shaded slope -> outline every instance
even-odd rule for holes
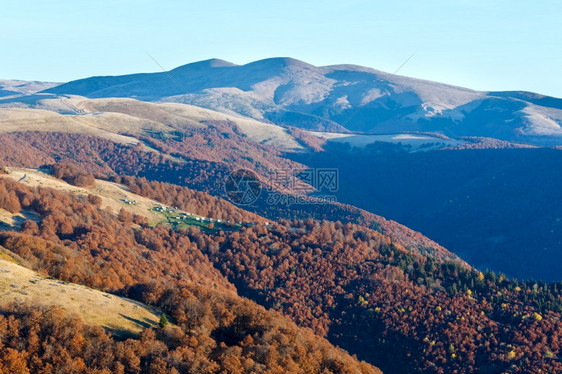
[[[528,148],[447,150],[416,153],[409,153],[395,146],[379,144],[361,149],[351,149],[342,145],[331,144],[328,151],[298,157],[297,160],[313,167],[339,167],[342,180],[337,195],[339,200],[396,220],[422,232],[452,250],[472,265],[482,270],[489,268],[519,278],[530,278],[560,281],[562,264],[562,215],[562,198],[559,186],[562,182],[559,171],[562,166],[562,151],[554,149]]]

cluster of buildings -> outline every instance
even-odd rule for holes
[[[224,223],[222,222],[230,223],[230,221],[224,221],[220,219],[216,219],[196,216],[192,213],[186,212],[182,212],[177,216],[171,217],[174,219],[179,220],[183,220],[187,219],[191,217],[195,219],[196,221],[207,222],[211,222]],[[163,212],[175,210],[179,210],[178,209],[177,207],[172,208],[162,205],[160,205],[155,207],[154,206],[153,210],[159,212]]]
[[[198,222],[221,223],[232,224],[233,222],[220,219],[216,219],[204,217],[196,216],[192,213],[187,212],[183,212],[178,215],[170,218],[177,220],[185,220],[191,218]],[[159,212],[173,211],[177,211],[179,209],[176,207],[172,208],[164,205],[159,205],[155,207],[154,206],[153,210]],[[133,200],[126,200],[125,198],[124,202],[131,201],[131,205],[137,202]],[[256,222],[249,222],[245,224],[251,226]],[[266,222],[266,225],[270,226],[271,222]],[[245,225],[241,222],[237,224],[240,224]]]
[[[197,221],[206,222],[212,223],[210,222],[224,223],[222,222],[230,223],[230,221],[224,221],[220,219],[216,219],[203,217],[195,217],[196,222]]]
[[[152,209],[158,212],[164,212],[170,210],[169,208],[163,205],[160,205],[155,207]]]

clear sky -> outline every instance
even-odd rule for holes
[[[29,1],[23,0],[3,0],[0,6],[0,38],[1,42],[0,79],[64,81],[96,75],[114,75],[130,73],[160,71],[159,67],[145,52],[149,53],[165,68],[170,69],[187,63],[215,57],[241,64],[268,57],[293,57],[317,65],[348,63],[363,65],[389,72],[396,70],[412,53],[416,55],[399,71],[402,75],[433,80],[483,90],[526,90],[562,97],[562,0],[433,0],[419,1],[393,0],[254,1],[201,0],[197,1],[163,0],[157,1],[135,0],[92,1],[72,0]]]

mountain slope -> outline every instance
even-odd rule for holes
[[[356,223],[375,228],[402,246],[421,253],[430,253],[436,257],[459,261],[457,255],[482,270],[488,268],[520,278],[560,279],[558,274],[560,233],[557,209],[557,189],[543,189],[555,180],[559,152],[537,149],[533,151],[501,149],[465,152],[464,148],[522,147],[492,140],[456,139],[427,134],[374,135],[319,133],[285,128],[230,114],[226,114],[179,103],[153,103],[124,98],[87,99],[79,96],[59,97],[45,95],[40,99],[29,99],[23,108],[0,109],[0,144],[0,164],[35,168],[61,161],[79,164],[91,173],[131,175],[201,190],[226,198],[223,182],[234,169],[243,168],[253,170],[266,185],[278,171],[317,168],[337,168],[339,172],[339,190],[333,194],[339,202],[293,203],[288,206],[266,188],[254,204],[245,208],[270,219],[291,218],[313,218]],[[307,148],[311,138],[319,143],[315,151]],[[404,149],[389,144],[376,146],[372,142],[403,144]],[[182,207],[182,199],[177,199],[172,205]],[[447,152],[433,151],[444,147],[453,148]],[[531,165],[525,162],[531,154],[534,161]],[[520,202],[521,196],[533,204]],[[480,205],[463,203],[483,201]],[[415,231],[394,221],[413,227]],[[68,115],[69,107],[76,109]]]
[[[222,372],[288,372],[381,373],[376,367],[359,361],[309,330],[299,327],[278,312],[267,310],[250,300],[239,297],[233,284],[227,281],[199,249],[204,246],[213,244],[214,238],[200,231],[188,230],[174,230],[162,225],[154,228],[132,216],[101,208],[99,200],[90,195],[86,197],[46,187],[31,187],[5,179],[0,179],[0,207],[17,212],[17,205],[40,215],[40,223],[25,221],[17,231],[0,232],[0,243],[10,256],[17,258],[30,267],[57,279],[99,289],[156,306],[172,318],[175,326],[144,329],[140,335],[126,340],[91,326],[55,307],[46,308],[37,303],[0,305],[0,371],[12,373],[41,372],[47,369],[57,372],[93,373],[98,372],[174,373],[193,372],[217,373]],[[82,292],[87,305],[89,294]]]
[[[480,270],[490,269],[521,279],[561,280],[562,256],[562,195],[559,187],[561,183],[562,151],[549,148],[455,149],[411,153],[395,145],[374,145],[359,149],[350,149],[344,145],[333,143],[326,146],[326,151],[300,155],[294,160],[316,168],[337,167],[341,174],[337,200],[380,214],[421,232],[440,243]]]
[[[468,136],[480,136],[545,145],[562,144],[562,100],[525,92],[484,92],[428,81],[394,75],[355,65],[340,65],[317,67],[291,58],[272,58],[239,66],[219,60],[211,60],[185,65],[166,73],[138,74],[114,77],[94,77],[71,82],[46,90],[47,93],[81,95],[94,98],[109,97],[129,97],[152,101],[170,101],[201,106],[229,113],[237,113],[260,120],[315,130],[344,131],[348,130],[372,133],[392,133],[408,131],[437,132],[453,137]]]
[[[18,166],[37,168],[45,164],[54,164],[56,160],[79,165],[91,172],[106,175],[132,175],[158,181],[177,184],[187,187],[205,191],[225,198],[224,183],[228,174],[234,170],[231,164],[206,162],[189,159],[185,153],[181,156],[187,159],[185,163],[173,162],[153,152],[143,151],[135,147],[114,143],[104,139],[70,134],[34,132],[16,133],[0,135],[0,163]],[[398,223],[348,205],[327,202],[312,204],[306,203],[287,206],[282,203],[272,204],[268,202],[266,189],[256,203],[245,208],[270,219],[289,218],[312,218],[358,223],[375,228],[391,238],[396,244],[415,251],[428,252],[439,258],[446,258],[453,261],[462,262],[458,257],[430,239]],[[211,205],[207,211],[225,210],[238,221],[245,217],[244,221],[259,221],[260,218],[240,214],[241,209],[221,199],[213,198],[220,203]],[[189,211],[189,202],[181,199],[173,204]],[[256,169],[251,162],[246,165],[259,173],[264,173],[264,182],[268,179],[267,170]],[[303,168],[300,164],[281,165],[278,168]],[[274,161],[271,149],[268,154],[269,159]],[[213,142],[219,144],[216,138],[211,138]],[[241,139],[234,138],[234,141],[240,143]],[[145,193],[151,190],[144,186]],[[169,191],[165,196],[174,196]],[[23,175],[25,171],[20,171],[18,175]]]
[[[116,362],[142,373],[153,373],[158,366],[161,372],[247,372],[378,373],[377,369],[355,359],[299,325],[308,326],[334,343],[393,373],[456,372],[558,372],[562,367],[559,357],[562,337],[560,283],[516,282],[412,252],[393,244],[386,236],[365,227],[328,221],[294,220],[252,225],[233,231],[205,232],[194,229],[176,230],[163,226],[152,228],[100,207],[98,200],[44,187],[34,188],[4,178],[0,180],[0,206],[15,212],[19,207],[39,213],[41,223],[23,222],[20,231],[0,232],[0,244],[38,270],[60,279],[97,287],[157,306],[173,318],[177,328],[144,330],[139,339],[119,340],[71,322],[33,308],[10,306],[0,310],[0,366],[15,362],[14,354],[29,367],[57,366],[79,358],[90,367],[116,371]],[[59,362],[35,347],[47,340],[69,359]],[[75,349],[75,335],[86,349]],[[94,349],[102,340],[104,350]],[[239,298],[238,293],[252,300]],[[267,310],[257,304],[275,309]]]
[[[2,259],[2,250],[0,246],[0,308],[6,307],[9,303],[18,302],[29,304],[47,306],[57,306],[62,308],[70,314],[78,314],[89,324],[102,327],[118,334],[124,334],[139,333],[148,326],[156,327],[162,312],[156,308],[125,298],[113,295],[79,285],[46,278],[28,269],[13,262]]]

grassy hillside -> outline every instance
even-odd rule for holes
[[[64,282],[51,278],[47,278],[36,273],[7,259],[7,250],[0,248],[1,253],[0,264],[0,310],[14,301],[36,306],[58,306],[71,315],[76,314],[88,324],[95,326],[100,326],[119,335],[138,334],[146,328],[157,326],[162,313],[159,309],[151,307],[136,301],[89,288],[81,285]]]
[[[207,123],[220,121],[228,122],[241,134],[257,143],[270,146],[287,151],[303,151],[304,147],[284,128],[235,114],[226,114],[190,105],[169,103],[158,104],[123,98],[88,99],[78,96],[67,96],[55,97],[47,95],[27,98],[27,101],[13,103],[0,101],[0,133],[19,131],[57,131],[98,136],[126,144],[138,144],[134,136],[150,135],[165,138],[175,138],[178,134],[178,129],[205,129]]]

